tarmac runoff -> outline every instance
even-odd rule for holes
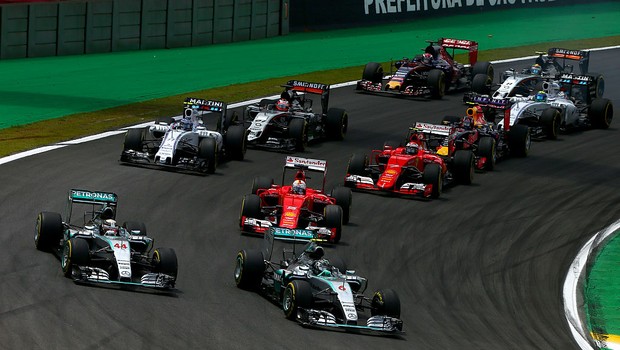
[[[593,236],[582,248],[571,265],[566,276],[563,291],[565,315],[574,338],[581,349],[586,350],[603,349],[620,350],[620,306],[620,302],[616,296],[616,291],[620,290],[620,280],[616,280],[613,286],[610,282],[615,277],[620,256],[620,219],[612,225]],[[125,133],[127,129],[146,127],[154,122],[148,122],[116,130],[50,145],[0,158],[0,165],[34,155],[65,147]],[[590,282],[594,283],[600,266],[607,266],[616,267],[609,273],[602,273],[606,276],[599,282],[608,287],[610,297],[603,300],[600,295]],[[274,95],[232,104],[228,108],[240,107],[259,102],[262,98],[276,98],[280,95]],[[592,318],[594,310],[608,309],[611,303],[615,303],[611,310],[613,314],[606,314],[604,318]],[[491,63],[502,63],[533,59],[538,56],[523,57],[496,61]],[[329,88],[336,88],[354,85],[356,81],[332,85]],[[592,51],[596,51],[620,48],[620,46],[588,49]],[[600,329],[614,330],[615,334],[608,332],[599,332]],[[602,254],[593,255],[598,249]],[[606,255],[602,252],[614,252]],[[590,273],[584,269],[590,267]],[[587,300],[596,301],[588,304]],[[595,282],[599,283],[598,276]]]

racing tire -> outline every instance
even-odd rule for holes
[[[364,69],[362,77],[363,80],[371,81],[374,84],[381,83],[383,78],[383,68],[379,63],[373,62],[369,62],[371,63],[367,63]]]
[[[392,317],[396,318],[400,318],[401,309],[399,296],[394,290],[390,289],[382,289],[384,290],[379,290],[374,293],[371,303],[371,312],[372,316],[380,315]]]
[[[40,212],[37,217],[34,240],[35,246],[39,251],[50,251],[58,246],[63,235],[63,225],[61,216],[59,213],[51,212]]]
[[[343,140],[347,131],[348,125],[348,116],[347,112],[343,109],[337,108],[330,108],[327,113],[326,122],[326,134],[329,139],[338,141]]]
[[[243,229],[244,226],[243,221],[243,217],[253,218],[258,219],[262,219],[261,204],[261,200],[259,196],[255,194],[251,194],[243,196],[242,203],[240,214],[240,225]]]
[[[259,189],[270,189],[274,182],[275,181],[271,178],[266,177],[262,176],[258,176],[260,177],[255,177],[252,184],[251,194],[257,194]]]
[[[343,219],[343,212],[342,208],[338,205],[326,205],[324,208],[324,221],[325,227],[331,229],[335,229],[335,233],[331,238],[332,243],[338,243],[341,239]]]
[[[358,175],[365,176],[367,173],[368,161],[368,157],[365,155],[352,154],[349,160],[347,170],[347,175]]]
[[[155,249],[152,259],[153,269],[154,272],[162,273],[176,278],[178,274],[178,262],[177,257],[175,251],[171,248],[164,248],[160,247],[160,248]]]
[[[473,67],[472,68],[472,76],[474,77],[479,74],[484,74],[490,79],[491,85],[494,79],[494,68],[492,64],[490,62],[486,61],[481,61],[476,63],[475,63]],[[472,84],[473,86],[473,82],[472,80]]]
[[[441,99],[445,95],[446,83],[445,78],[445,74],[442,70],[436,69],[432,69],[428,74],[427,79],[427,83],[430,88],[431,98],[436,99]]]
[[[227,129],[226,136],[226,152],[230,159],[241,161],[243,160],[247,149],[247,132],[246,128],[242,125],[232,125]]]
[[[348,224],[350,219],[350,210],[352,202],[352,193],[351,189],[346,187],[338,186],[333,189],[331,193],[331,197],[332,197],[336,200],[336,204],[342,208],[342,216],[343,224]]]
[[[127,221],[123,223],[122,227],[123,227],[129,231],[132,235],[136,235],[145,236],[147,235],[147,231],[146,226],[143,222],[131,221]]]
[[[548,108],[544,110],[541,116],[541,123],[543,127],[544,132],[547,138],[553,140],[557,139],[560,129],[561,119],[561,115],[560,111],[554,108]]]
[[[588,110],[588,117],[593,127],[601,129],[606,129],[610,127],[613,117],[613,105],[609,99],[605,98],[595,98],[592,102]]]
[[[265,263],[263,253],[259,250],[240,250],[237,255],[234,273],[235,281],[237,287],[243,289],[253,291],[258,291],[260,287],[265,270]]]
[[[591,73],[588,75],[594,76],[595,84],[595,98],[600,98],[604,95],[605,87],[605,81],[603,75],[598,73]]]
[[[175,122],[174,118],[170,117],[162,117],[164,118],[159,118],[154,122],[157,124],[164,124],[168,126],[174,123]],[[164,136],[165,132],[161,132],[157,131],[155,132],[153,132],[153,136],[158,139]]]
[[[286,318],[290,320],[295,320],[300,309],[310,309],[313,304],[312,286],[306,281],[302,280],[293,280],[287,284],[282,297],[282,308]]]
[[[230,126],[237,125],[238,121],[238,117],[237,113],[234,112],[229,114],[224,117],[224,124],[223,126],[224,130],[228,130]]]
[[[307,123],[305,119],[301,118],[293,118],[289,124],[289,136],[295,140],[295,150],[300,152],[304,151],[306,147],[308,142],[307,127]]]
[[[79,238],[73,238],[65,242],[62,253],[61,258],[61,266],[64,276],[69,278],[73,276],[74,266],[87,265],[90,259],[89,244],[85,239]]]
[[[128,151],[132,150],[141,152],[143,150],[144,130],[140,129],[133,128],[128,130],[125,135],[124,142],[124,151]]]
[[[453,160],[453,166],[454,170],[453,173],[456,181],[460,184],[468,185],[473,182],[474,170],[474,157],[473,153],[469,150],[459,150],[455,152]]]
[[[497,156],[496,143],[495,139],[491,137],[483,137],[479,140],[478,149],[478,156],[485,157],[486,161],[484,169],[491,172],[494,168],[497,160]]]
[[[492,79],[488,75],[484,74],[476,74],[472,80],[471,87],[471,91],[483,95],[489,95],[491,91]]]
[[[431,198],[435,199],[439,198],[443,189],[442,186],[443,179],[440,165],[436,163],[431,163],[426,165],[424,169],[422,179],[423,177],[423,183],[432,185]]]
[[[206,161],[206,172],[210,174],[214,173],[217,166],[217,157],[218,153],[217,146],[215,139],[211,137],[206,137],[201,139],[199,143],[199,147],[198,156]]]
[[[531,136],[529,126],[518,124],[514,124],[510,129],[507,134],[508,138],[508,143],[510,150],[511,154],[517,157],[526,157],[529,152],[531,144]]]

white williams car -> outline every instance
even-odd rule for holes
[[[218,162],[228,159],[243,160],[246,149],[246,131],[243,125],[238,125],[237,114],[227,115],[227,106],[224,102],[194,98],[187,98],[184,103],[184,114],[180,119],[166,118],[158,120],[155,124],[144,129],[129,129],[125,137],[124,146],[120,161],[126,163],[152,165],[175,168],[203,173],[214,173]],[[209,116],[216,116],[214,126],[209,127]]]

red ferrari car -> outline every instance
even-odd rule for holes
[[[342,225],[348,223],[352,197],[350,188],[337,187],[332,190],[331,195],[325,194],[324,189],[326,174],[326,161],[287,156],[282,177],[282,185],[275,185],[273,179],[262,177],[255,178],[252,187],[252,194],[244,196],[241,208],[240,225],[242,232],[262,234],[272,227],[290,228],[291,240],[304,239],[319,239],[335,243],[341,239]],[[311,179],[308,173],[322,173],[323,177],[321,189],[308,188],[305,182]],[[284,185],[287,175],[287,171],[296,171],[291,185]],[[288,239],[280,235],[279,239]]]
[[[345,182],[345,186],[360,190],[379,191],[394,194],[438,198],[442,191],[444,184],[458,183],[469,184],[473,181],[474,156],[471,150],[458,150],[454,152],[454,156],[449,158],[438,155],[429,143],[424,132],[412,127],[409,132],[405,146],[395,146],[387,142],[382,150],[373,150],[370,156],[353,154],[349,161]],[[436,127],[450,130],[449,126],[436,125]]]

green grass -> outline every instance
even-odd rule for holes
[[[283,89],[279,86],[289,79],[307,80],[332,84],[360,79],[363,66],[356,66],[339,69],[315,72],[289,77],[280,77],[249,83],[198,91],[132,104],[120,106],[95,112],[81,113],[21,126],[16,126],[0,130],[0,157],[35,148],[123,127],[154,120],[162,116],[177,115],[181,113],[182,100],[187,96],[193,96],[225,101],[231,103],[279,93]],[[479,60],[496,60],[531,55],[536,51],[545,51],[550,45],[575,49],[620,45],[620,36],[602,38],[548,43],[505,49],[488,50],[479,52]],[[384,70],[389,70],[389,62],[384,62]],[[468,61],[462,58],[463,62]]]

